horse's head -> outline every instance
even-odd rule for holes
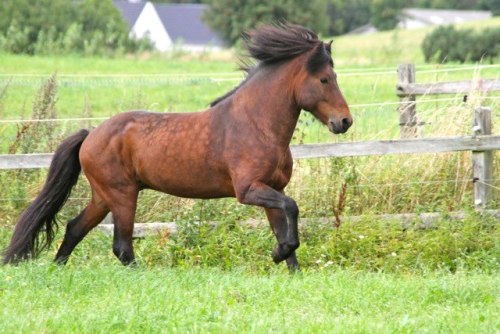
[[[297,105],[305,110],[310,112],[325,125],[327,125],[330,131],[336,134],[341,133],[345,133],[353,123],[352,117],[348,106],[338,85],[336,73],[334,72],[333,61],[331,55],[331,43],[324,43],[318,40],[318,44],[308,53],[298,59],[304,63],[303,69],[297,77],[294,94]]]

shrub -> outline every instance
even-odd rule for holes
[[[7,30],[3,39],[2,47],[5,51],[13,53],[21,53],[26,51],[30,49],[29,36],[30,31],[29,27],[21,28],[15,19],[12,23]]]
[[[486,60],[493,62],[495,58],[500,55],[500,28],[491,28],[478,32],[471,30],[457,30],[452,26],[443,26],[436,29],[425,37],[422,43],[422,51],[427,62],[434,61],[440,62],[457,61],[461,63],[468,61],[476,62]]]
[[[118,53],[140,51],[151,46],[148,43],[134,40],[129,38],[127,24],[111,0],[88,0],[78,1],[56,0],[3,0],[0,4],[0,50],[12,53],[41,54],[55,54],[70,53],[100,55],[108,55]]]

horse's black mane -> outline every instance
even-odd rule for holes
[[[294,58],[311,50],[320,42],[317,35],[307,28],[297,25],[285,23],[277,23],[279,24],[265,25],[258,29],[249,31],[243,35],[246,47],[251,57],[266,64],[270,64]]]
[[[246,83],[258,67],[262,66],[275,64],[284,61],[289,60],[312,50],[322,42],[314,32],[304,27],[298,25],[287,23],[279,23],[261,26],[259,29],[252,30],[243,34],[243,37],[249,58],[252,58],[257,61],[256,65],[250,66],[248,61],[244,62],[241,68],[247,72],[246,78],[237,86],[222,96],[213,101],[210,106],[214,106],[223,100],[230,96]],[[309,61],[307,65],[310,70],[314,71],[318,66],[317,62],[313,62]],[[324,50],[328,52],[330,50],[321,48],[321,52]],[[324,65],[324,60],[318,59]],[[329,55],[327,61],[331,61]]]

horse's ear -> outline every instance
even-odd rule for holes
[[[331,55],[331,49],[333,41],[334,40],[329,41],[331,42],[325,43],[325,48],[327,52]]]
[[[312,51],[307,61],[307,70],[313,74],[320,70],[325,65],[330,62],[331,58],[326,48],[326,44],[322,42],[319,42]]]

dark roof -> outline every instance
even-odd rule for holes
[[[154,4],[157,12],[166,30],[173,42],[181,40],[183,43],[197,45],[204,45],[223,46],[224,44],[221,38],[210,28],[202,21],[203,12],[209,7],[204,4]]]
[[[125,0],[121,1],[114,0],[113,3],[118,9],[121,13],[124,18],[129,25],[130,28],[132,28],[143,9],[146,4],[145,2],[130,2]]]

